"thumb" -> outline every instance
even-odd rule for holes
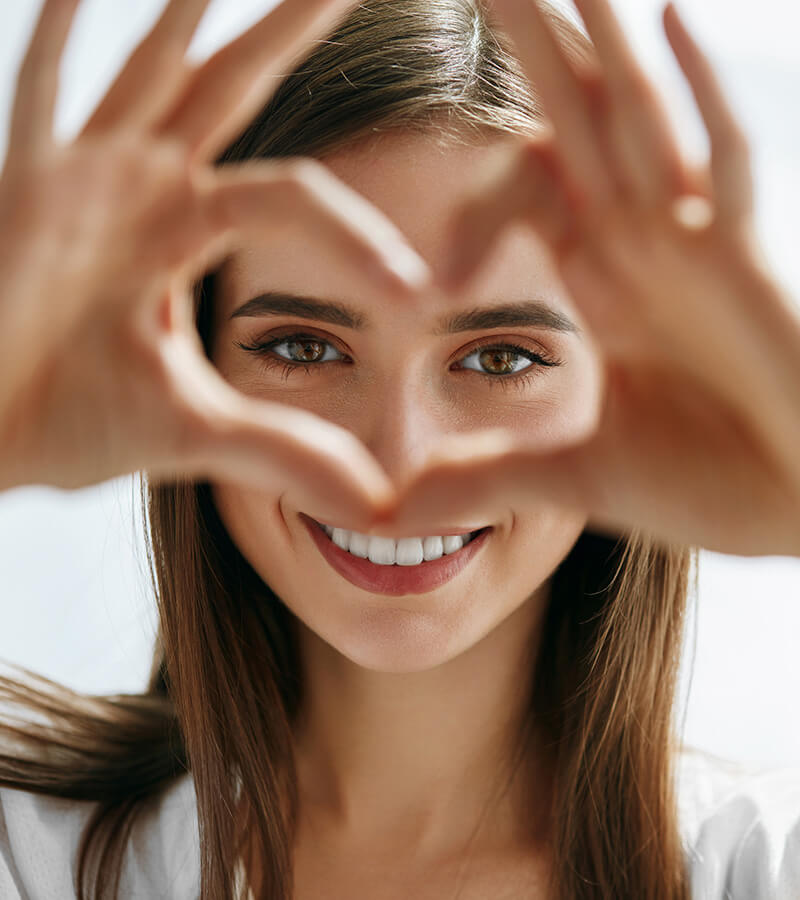
[[[366,531],[393,506],[396,492],[386,472],[353,433],[304,409],[245,396],[226,382],[213,365],[192,346],[181,364],[174,399],[178,435],[171,458],[147,469],[152,481],[169,480],[176,476],[235,484],[252,489],[291,494],[294,503],[316,519],[333,520],[355,530]]]

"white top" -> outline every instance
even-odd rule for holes
[[[691,874],[693,900],[800,900],[800,766],[768,770],[733,767],[700,753],[682,752],[679,758],[679,807],[681,826]],[[67,900],[74,897],[73,878],[77,845],[92,805],[0,787],[0,900]],[[137,820],[125,858],[119,896],[125,900],[196,900],[199,895],[199,848],[194,786],[190,775],[185,775],[168,789],[153,808]]]

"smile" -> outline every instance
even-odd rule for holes
[[[331,567],[351,583],[371,592],[392,595],[425,593],[449,581],[462,571],[481,549],[492,530],[491,526],[462,534],[395,539],[369,536],[322,524],[302,513],[303,522],[321,553]]]

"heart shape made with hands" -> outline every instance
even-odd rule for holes
[[[0,412],[16,404],[1,446],[23,468],[31,460],[36,481],[74,487],[144,467],[155,476],[232,477],[254,485],[287,485],[303,498],[303,508],[357,530],[405,536],[490,520],[531,497],[585,511],[591,527],[614,531],[639,528],[663,540],[740,554],[800,553],[800,431],[794,385],[800,384],[800,318],[767,269],[753,229],[753,186],[748,145],[708,61],[669,4],[663,14],[667,37],[694,95],[711,141],[711,165],[695,171],[683,161],[656,92],[638,65],[607,0],[575,0],[596,50],[590,62],[571,59],[536,2],[490,0],[531,82],[536,85],[548,122],[539,138],[516,143],[457,212],[450,235],[453,251],[440,283],[457,296],[509,223],[522,220],[541,237],[601,359],[601,374],[569,439],[532,445],[507,432],[457,434],[402,483],[393,485],[364,445],[352,434],[299,408],[247,399],[220,378],[189,332],[188,304],[176,312],[185,330],[170,329],[171,310],[153,317],[158,290],[229,244],[234,232],[263,235],[291,214],[312,239],[337,251],[366,286],[378,273],[388,290],[410,290],[416,280],[414,256],[391,223],[308,161],[226,171],[212,169],[213,161],[261,106],[287,61],[302,42],[328,27],[347,0],[289,0],[195,70],[187,69],[183,57],[208,0],[171,0],[155,29],[139,47],[72,147],[55,147],[52,132],[58,65],[78,0],[48,0],[21,71],[0,201],[5,273],[26,305],[0,304],[4,358],[18,361],[20,384],[31,374],[23,401],[12,387],[0,392]],[[130,290],[106,291],[133,283],[141,287],[141,327],[130,329]],[[80,236],[73,255],[44,252],[65,235]],[[54,194],[83,186],[82,203],[52,204]],[[92,159],[107,161],[105,185]],[[76,339],[66,350],[56,349],[67,333]],[[27,226],[31,239],[12,249]]]

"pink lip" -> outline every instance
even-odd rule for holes
[[[459,551],[436,560],[427,561],[415,566],[390,566],[376,565],[368,560],[356,557],[334,544],[320,525],[305,514],[301,514],[301,518],[323,556],[338,573],[356,586],[372,592],[393,596],[425,593],[451,580],[468,565],[484,544],[492,528],[488,528]]]

